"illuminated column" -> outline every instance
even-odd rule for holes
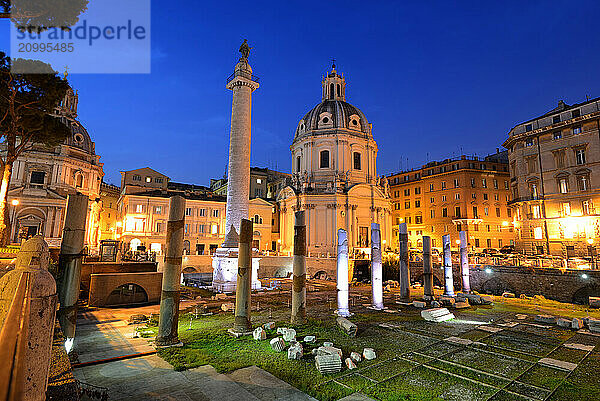
[[[431,240],[429,236],[422,236],[423,248],[423,269],[424,291],[424,298],[430,298],[434,296],[433,287],[433,273],[431,261]]]
[[[348,301],[349,292],[348,273],[348,245],[347,232],[340,228],[337,232],[338,241],[337,246],[337,300],[338,306],[337,315],[345,317],[350,316]]]
[[[293,272],[292,291],[292,301],[291,324],[302,324],[306,323],[306,236],[305,211],[299,211],[295,213],[294,240]]]
[[[253,227],[252,221],[246,219],[242,219],[240,229],[238,257],[238,269],[236,295],[235,316],[233,332],[238,333],[246,333],[251,331],[252,327],[250,319],[251,307],[252,264],[252,249]]]
[[[156,338],[156,344],[160,346],[165,346],[174,345],[179,343],[178,334],[178,318],[180,295],[180,283],[183,247],[185,199],[180,196],[171,196],[169,202],[169,215],[167,224],[166,241],[165,259],[163,271],[162,286],[158,332]]]
[[[445,290],[444,295],[450,296],[454,296],[453,276],[452,265],[451,246],[450,235],[448,234],[442,237],[443,243],[444,265]]]
[[[460,259],[462,278],[462,291],[468,293],[471,291],[470,284],[470,274],[468,258],[468,249],[467,234],[464,230],[459,232],[460,244]]]
[[[69,352],[74,340],[76,326],[77,306],[78,297],[79,299],[82,258],[85,234],[85,226],[88,208],[88,197],[82,194],[74,194],[67,197],[66,215],[65,219],[59,258],[59,270],[62,275],[58,293],[60,306],[58,313],[58,317],[61,327],[66,338],[66,343],[67,351]]]
[[[384,309],[383,300],[382,273],[382,258],[381,247],[380,226],[376,223],[371,223],[371,273],[372,295],[372,307],[375,309]]]
[[[408,240],[407,227],[406,223],[401,223],[399,226],[399,255],[400,285],[400,296],[403,298],[408,298],[410,295],[410,281],[408,249]]]
[[[233,77],[228,83],[226,87],[233,91],[229,155],[228,174],[225,239],[223,248],[237,248],[238,236],[242,218],[248,218],[250,181],[250,160],[252,92],[260,86],[252,74],[252,69],[246,57],[242,57],[236,65]]]

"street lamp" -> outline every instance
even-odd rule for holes
[[[13,199],[11,202],[12,207],[13,206],[11,215],[9,223],[11,226],[11,235],[12,233],[12,227],[14,223],[14,220],[16,212],[16,208],[20,203],[21,202],[17,199]],[[12,234],[10,240],[12,243]]]

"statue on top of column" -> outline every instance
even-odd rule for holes
[[[247,60],[249,58],[250,50],[253,48],[249,46],[247,42],[247,39],[244,39],[244,41],[240,47],[239,51],[242,55],[242,59],[243,58]]]

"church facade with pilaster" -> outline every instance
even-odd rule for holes
[[[334,256],[337,244],[337,230],[341,228],[347,231],[350,252],[370,252],[371,222],[380,224],[383,245],[386,249],[391,243],[391,205],[386,178],[377,176],[377,158],[378,148],[372,134],[372,125],[361,110],[346,101],[346,81],[343,75],[338,73],[334,66],[322,79],[322,101],[308,112],[298,123],[290,150],[291,150],[293,184],[282,189],[277,197],[280,213],[280,232],[281,250],[285,252],[293,250],[294,211],[305,210],[307,229],[307,251],[312,256]]]
[[[89,196],[88,217],[87,216],[85,243],[91,251],[97,248],[100,238],[100,216],[102,209],[100,198],[100,191],[103,174],[103,167],[99,157],[95,152],[95,145],[87,131],[77,118],[78,94],[69,89],[64,99],[56,110],[56,114],[70,129],[71,133],[60,146],[50,147],[40,144],[34,144],[20,155],[14,164],[8,195],[8,204],[11,227],[10,241],[14,243],[41,233],[51,247],[59,247],[61,239],[66,208],[67,195],[78,192]]]

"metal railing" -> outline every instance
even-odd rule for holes
[[[227,83],[228,83],[234,79],[235,77],[240,76],[248,79],[255,82],[259,83],[260,79],[260,78],[247,72],[242,70],[238,70],[231,74],[227,79]]]
[[[23,272],[20,278],[16,290],[9,307],[6,317],[0,330],[0,360],[4,365],[0,372],[0,400],[13,401],[23,400],[23,392],[25,372],[25,357],[28,332],[28,321],[30,305],[30,276],[28,272]]]

